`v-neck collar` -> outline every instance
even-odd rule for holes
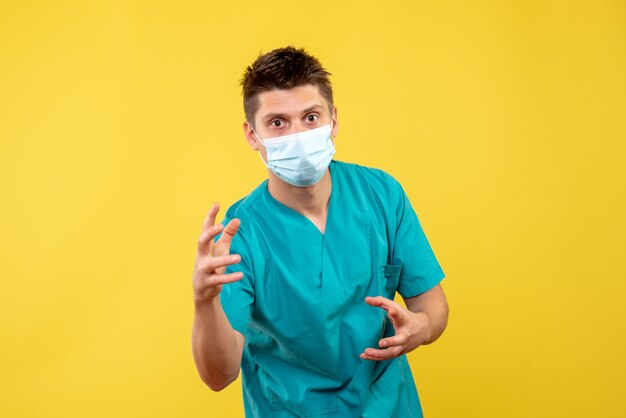
[[[337,176],[333,176],[335,165],[334,159],[333,161],[332,159],[328,169],[331,177],[331,191],[328,202],[325,227],[325,231],[323,234],[321,231],[308,217],[284,204],[272,196],[268,188],[268,180],[265,181],[264,191],[267,198],[272,204],[278,210],[287,215],[298,219],[309,224],[323,238],[327,235],[330,223],[331,215],[334,211],[333,209],[334,205],[333,203],[336,199],[335,195],[338,194],[339,182]]]

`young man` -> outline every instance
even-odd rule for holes
[[[193,278],[195,310],[192,338],[194,361],[202,380],[213,390],[219,391],[234,381],[242,369],[245,412],[247,417],[422,417],[421,405],[405,354],[421,345],[435,342],[447,325],[448,305],[439,281],[445,278],[408,199],[399,183],[384,171],[332,160],[339,121],[327,72],[316,59],[301,49],[286,47],[261,55],[245,72],[242,82],[246,120],[242,125],[248,143],[268,167],[268,179],[228,209],[222,224],[214,224],[220,206],[213,204],[202,226]],[[403,297],[406,308],[392,301],[397,291]]]

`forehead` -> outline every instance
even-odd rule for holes
[[[262,119],[265,115],[277,113],[288,114],[298,114],[301,110],[306,109],[317,104],[325,108],[329,105],[320,93],[318,86],[307,84],[308,85],[299,86],[289,89],[277,89],[261,92],[258,96],[258,101],[259,105],[256,117]]]

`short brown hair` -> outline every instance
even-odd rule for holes
[[[291,45],[286,47],[275,49],[259,56],[251,65],[247,67],[240,83],[242,90],[245,116],[248,122],[254,126],[254,117],[259,107],[258,98],[259,93],[275,89],[287,89],[308,84],[316,85],[328,104],[332,115],[333,101],[332,87],[328,77],[332,74],[324,69],[318,59],[307,53],[303,48],[297,49]]]

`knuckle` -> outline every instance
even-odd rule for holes
[[[193,284],[193,288],[196,293],[200,293],[206,288],[205,281],[205,277],[203,276],[204,277],[200,277],[196,280],[194,280]]]
[[[212,257],[206,257],[201,263],[201,267],[202,271],[209,273],[213,270],[213,266]]]
[[[204,281],[204,286],[208,288],[213,287],[216,285],[214,276],[212,275],[208,276],[206,276]]]
[[[202,233],[198,238],[198,243],[201,243],[205,241],[206,239],[206,233]]]

